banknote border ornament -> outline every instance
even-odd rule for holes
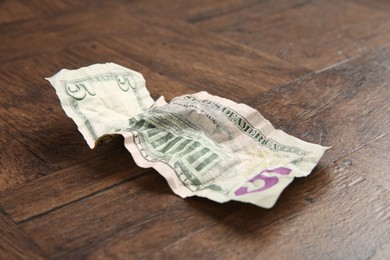
[[[96,141],[99,137],[96,132],[91,122],[84,113],[80,110],[78,102],[84,100],[88,95],[95,96],[96,92],[93,87],[86,84],[87,83],[99,82],[112,81],[112,80],[117,82],[118,86],[123,92],[127,92],[131,88],[136,97],[137,101],[139,105],[142,109],[146,110],[147,108],[141,98],[137,91],[137,88],[131,72],[110,72],[106,73],[101,73],[73,80],[60,80],[61,85],[63,89],[64,93],[66,93],[69,99],[69,104],[72,109],[83,121],[86,127],[92,138]]]
[[[256,128],[245,119],[241,114],[237,112],[233,109],[225,106],[217,102],[207,99],[201,99],[193,95],[186,95],[181,97],[188,99],[191,99],[191,101],[206,105],[211,108],[217,111],[222,112],[223,115],[236,125],[238,129],[248,136],[256,141],[260,145],[268,148],[273,151],[280,151],[289,153],[293,153],[299,156],[304,156],[310,153],[308,151],[292,146],[287,146],[280,143],[271,138],[267,138],[260,130]],[[178,104],[179,97],[172,100],[171,104]]]

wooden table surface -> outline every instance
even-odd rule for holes
[[[91,259],[135,259],[139,258],[192,259],[390,259],[390,134],[390,0],[306,0],[254,1],[250,0],[202,1],[130,1],[2,0],[0,7],[0,259],[38,259],[42,258]],[[176,96],[204,90],[255,107],[278,128],[304,140],[332,147],[325,155],[309,177],[297,179],[285,190],[274,208],[268,210],[239,202],[219,203],[197,197],[182,199],[172,192],[164,179],[154,170],[137,167],[120,137],[94,150],[90,150],[72,120],[65,115],[53,89],[45,79],[63,68],[75,69],[83,66],[111,61],[143,73],[153,98],[164,95],[168,100]]]

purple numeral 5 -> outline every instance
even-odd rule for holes
[[[248,191],[248,187],[244,186],[241,187],[235,191],[235,195],[240,196],[240,195],[244,195],[250,193],[258,192],[263,191],[270,188],[278,183],[279,180],[278,177],[273,177],[265,176],[262,174],[267,173],[276,173],[282,175],[288,175],[291,171],[292,170],[287,168],[281,167],[273,169],[270,170],[266,169],[261,172],[257,175],[249,180],[247,182],[252,183],[260,179],[264,181],[264,185],[261,187],[257,189],[250,191]]]

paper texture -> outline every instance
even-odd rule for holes
[[[165,177],[173,191],[181,197],[200,196],[219,202],[233,200],[251,203],[266,208],[272,207],[286,186],[296,177],[308,176],[327,148],[322,146],[305,142],[274,128],[258,111],[244,104],[238,104],[230,100],[211,95],[205,92],[182,96],[175,98],[168,103],[162,98],[155,101],[151,98],[141,74],[113,63],[94,65],[76,70],[62,70],[48,80],[55,88],[65,113],[74,120],[90,147],[94,147],[108,136],[121,133],[125,139],[125,145],[132,155],[136,163],[141,167],[152,167]]]

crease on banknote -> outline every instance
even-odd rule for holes
[[[152,167],[165,177],[172,190],[182,198],[195,195],[208,198],[218,202],[233,200],[247,202],[267,208],[272,207],[286,186],[296,177],[308,176],[327,148],[306,142],[278,130],[256,110],[244,104],[239,104],[227,99],[201,92],[177,97],[167,103],[163,97],[155,101],[151,98],[142,74],[113,63],[91,65],[77,70],[62,70],[48,79],[55,89],[63,108],[68,116],[73,119],[91,148],[110,139],[114,135],[124,135],[125,145],[132,155],[138,166],[146,168]]]

